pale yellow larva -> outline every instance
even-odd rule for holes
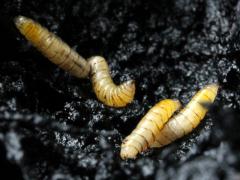
[[[177,139],[182,137],[185,135],[189,134],[195,128],[199,125],[200,121],[204,118],[207,111],[207,108],[203,105],[205,104],[209,104],[214,102],[219,86],[216,84],[211,84],[206,86],[195,94],[191,101],[189,102],[185,108],[180,111],[177,115],[173,117],[167,122],[156,140],[152,145],[152,147],[158,147],[158,148],[169,144]]]
[[[132,80],[127,81],[119,85],[114,84],[114,83],[110,75],[108,65],[106,61],[103,57],[98,56],[94,56],[94,57],[89,58],[89,62],[91,70],[90,76],[92,83],[93,88],[96,95],[98,99],[106,105],[113,107],[123,107],[132,102],[135,94],[135,82]]]
[[[90,67],[86,60],[82,57],[75,51],[72,49],[64,42],[58,37],[54,34],[50,32],[45,28],[43,27],[38,23],[29,18],[23,16],[19,16],[15,18],[15,22],[16,26],[19,30],[25,37],[34,46],[46,57],[52,62],[57,65],[61,68],[69,72],[73,75],[79,78],[87,78],[89,74],[90,68]]]
[[[122,159],[126,159],[130,158],[132,159],[136,158],[137,154],[145,150],[149,147],[150,147],[152,143],[154,143],[164,125],[173,114],[175,111],[179,109],[181,105],[179,101],[177,100],[166,99],[161,101],[151,108],[147,113],[141,120],[137,126],[132,132],[130,135],[125,138],[123,142],[122,142],[120,155]]]

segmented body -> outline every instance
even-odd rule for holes
[[[206,86],[195,94],[191,101],[187,104],[185,108],[180,111],[177,115],[173,117],[167,122],[156,140],[152,145],[152,147],[160,147],[164,146],[189,133],[195,128],[199,125],[200,122],[204,117],[207,111],[207,108],[203,105],[206,104],[213,103],[217,94],[217,93],[219,86],[216,84],[211,84]]]
[[[161,101],[151,108],[147,113],[141,120],[137,126],[132,132],[130,135],[125,138],[121,146],[121,150],[120,155],[122,159],[133,158],[135,158],[137,154],[145,150],[149,147],[150,147],[152,143],[154,143],[164,125],[173,114],[175,111],[179,109],[181,105],[179,101],[177,100],[166,99]]]
[[[64,42],[58,37],[54,34],[50,32],[45,28],[43,27],[38,23],[29,18],[23,17],[24,16],[19,16],[15,18],[15,22],[16,26],[25,37],[34,46],[46,57],[52,62],[57,65],[61,68],[69,72],[73,75],[79,78],[87,78],[89,74],[90,69],[89,65],[86,60],[82,57],[75,51],[72,49]]]
[[[110,75],[108,66],[105,59],[99,56],[95,56],[90,58],[88,62],[89,62],[91,69],[91,79],[94,91],[98,99],[106,105],[113,107],[123,107],[125,106],[133,100],[135,92],[135,81],[131,80],[125,82],[120,85],[115,85]]]

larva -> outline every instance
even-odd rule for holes
[[[204,117],[207,111],[206,107],[204,107],[204,104],[209,104],[214,102],[219,86],[216,84],[211,84],[206,86],[195,94],[191,101],[187,104],[185,108],[180,111],[177,115],[173,117],[167,122],[156,140],[152,145],[152,147],[161,147],[167,145],[172,142],[179,138],[183,137],[185,135],[190,133],[195,128],[199,125],[200,122]]]
[[[133,100],[135,93],[135,84],[134,80],[130,80],[123,83],[119,85],[115,85],[110,75],[108,65],[106,61],[103,57],[98,56],[94,56],[94,57],[89,58],[88,62],[89,62],[91,70],[90,76],[93,88],[96,95],[98,99],[106,105],[113,107],[123,107],[125,106]]]
[[[154,143],[164,125],[172,115],[175,111],[179,109],[181,105],[179,101],[177,100],[166,99],[161,101],[151,108],[138,124],[136,128],[133,130],[131,134],[124,139],[121,148],[120,156],[123,159],[131,158],[132,159],[136,158],[136,155],[150,147],[152,143]]]
[[[54,34],[50,32],[45,28],[43,27],[38,23],[29,18],[23,16],[19,16],[15,18],[15,24],[17,28],[18,28],[22,35],[24,35],[27,40],[31,42],[31,44],[37,48],[40,52],[52,62],[57,65],[61,68],[69,72],[73,75],[79,78],[87,78],[89,74],[90,69],[89,65],[86,60],[82,57],[75,51],[72,49],[64,42],[58,37]]]

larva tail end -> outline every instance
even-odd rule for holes
[[[21,29],[21,28],[23,25],[27,20],[27,18],[23,16],[20,15],[14,18],[14,22],[17,28],[20,29]]]
[[[130,89],[134,90],[135,93],[135,81],[135,80],[129,80],[124,83],[125,84],[130,88],[128,89]]]
[[[123,160],[130,159],[136,159],[136,157],[138,153],[138,152],[134,147],[130,146],[126,146],[122,147],[120,152],[120,156]]]
[[[88,59],[88,63],[91,65],[95,63],[98,63],[100,61],[106,61],[103,57],[99,56],[93,56],[89,58]]]
[[[135,91],[136,89],[135,84],[135,80],[129,80],[125,82],[121,85],[126,89],[127,89],[129,93],[132,98],[131,101],[134,99]]]

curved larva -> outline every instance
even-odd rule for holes
[[[133,100],[135,92],[135,81],[131,80],[125,82],[120,85],[115,85],[110,75],[108,66],[105,59],[99,56],[95,56],[90,58],[88,62],[89,62],[91,70],[91,74],[90,75],[94,91],[98,99],[106,105],[113,107],[123,107],[130,103]]]
[[[45,28],[43,27],[38,23],[29,18],[24,17],[23,16],[19,16],[14,19],[16,26],[19,30],[25,37],[34,46],[46,57],[52,62],[57,65],[61,68],[69,72],[73,75],[79,78],[87,78],[89,74],[90,68],[86,60],[82,57],[75,51],[72,49],[64,42],[58,37],[54,34],[50,32]]]
[[[147,113],[141,120],[137,126],[132,132],[130,135],[125,138],[123,142],[122,142],[120,155],[122,159],[132,158],[136,158],[136,155],[150,147],[152,143],[154,143],[164,125],[172,115],[175,111],[179,109],[181,105],[179,101],[177,100],[166,99],[161,101],[151,108]]]
[[[179,138],[180,138],[189,133],[195,128],[199,125],[200,122],[204,117],[207,111],[206,107],[202,104],[206,104],[213,103],[217,94],[217,93],[219,86],[216,84],[211,84],[206,86],[195,94],[191,101],[189,102],[185,108],[180,111],[177,115],[173,117],[167,122],[156,140],[152,145],[151,147],[161,147],[167,145],[172,142]]]

